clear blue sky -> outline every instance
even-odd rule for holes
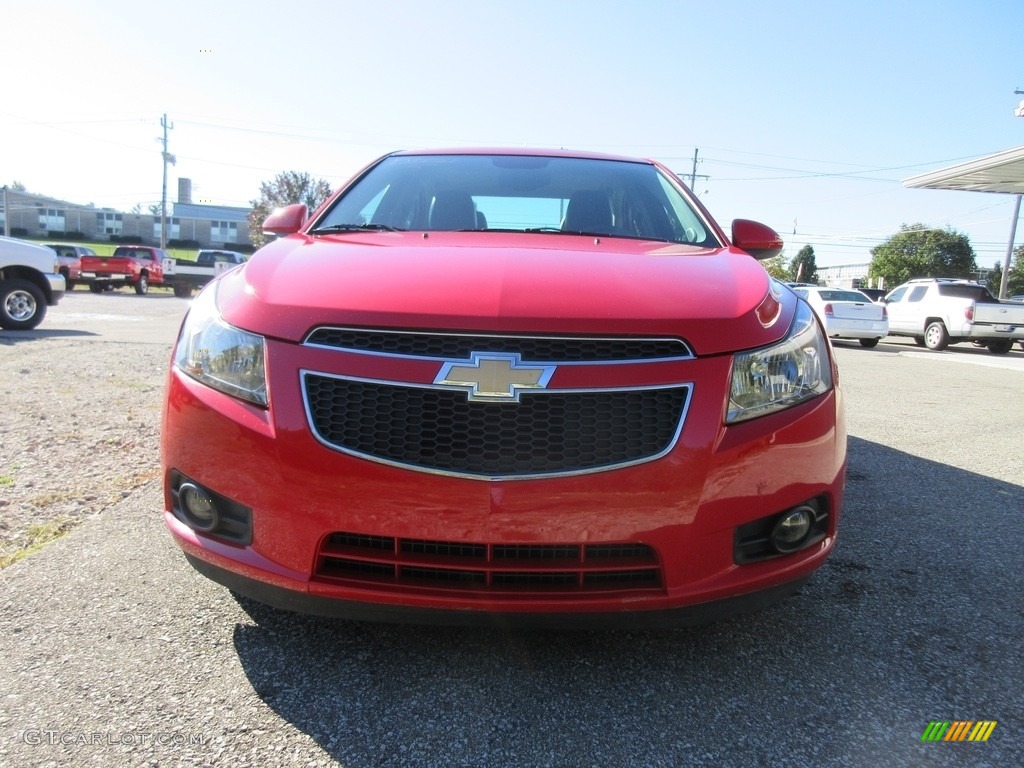
[[[784,234],[790,259],[805,243],[813,244],[819,265],[867,262],[870,249],[909,222],[956,229],[969,235],[982,265],[1002,261],[1014,203],[1010,196],[905,189],[900,182],[909,176],[1024,144],[1024,119],[1012,115],[1024,86],[1022,0],[787,1],[651,2],[462,0],[271,3],[262,0],[158,3],[118,0],[38,4],[1,0],[4,71],[0,115],[0,183],[22,182],[34,193],[125,210],[159,201],[161,192],[160,115],[172,121],[169,200],[176,194],[178,175],[193,179],[193,200],[246,207],[261,183],[284,170],[305,170],[337,186],[367,162],[392,149],[460,145],[562,147],[655,157],[688,178],[699,149],[696,190],[724,227],[735,217],[760,219]]]

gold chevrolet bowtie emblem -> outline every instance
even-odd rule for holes
[[[534,365],[522,363],[519,354],[478,353],[473,352],[468,361],[457,361],[444,363],[433,384],[466,389],[469,400],[500,402],[518,402],[521,391],[525,389],[542,389],[546,387],[556,369],[555,365]]]

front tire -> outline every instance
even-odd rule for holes
[[[27,330],[37,327],[45,317],[47,307],[45,295],[41,289],[29,280],[17,278],[0,282],[0,327],[9,330]]]
[[[936,321],[929,324],[925,330],[924,341],[927,348],[934,351],[940,351],[945,350],[948,345],[949,339],[948,333],[944,325],[941,321]]]
[[[148,292],[149,283],[147,274],[143,273],[139,277],[134,286],[135,294],[142,295],[146,295]]]
[[[873,348],[877,346],[880,340],[881,339],[875,338],[863,338],[859,340],[861,346],[865,348]]]

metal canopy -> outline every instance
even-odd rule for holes
[[[903,186],[910,188],[937,189],[1015,194],[1024,194],[1024,146],[1022,146],[942,169],[911,177],[903,180]]]
[[[1017,195],[1011,225],[1010,234],[1003,266],[999,296],[1004,301],[1007,297],[1008,279],[1012,259],[1017,223],[1021,206],[1021,197],[1024,193],[1024,147],[1017,147],[954,166],[908,178],[902,182],[907,188],[939,189],[1010,194]]]

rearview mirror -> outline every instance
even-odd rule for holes
[[[782,251],[784,244],[779,234],[769,227],[756,221],[737,219],[732,222],[732,242],[734,246],[743,250],[759,261],[769,259],[779,255]]]
[[[308,215],[308,210],[306,204],[294,204],[274,209],[263,222],[262,231],[279,235],[287,235],[298,231],[305,222]]]

